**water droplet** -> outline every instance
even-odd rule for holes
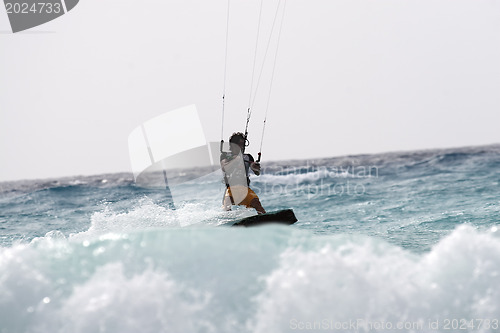
[[[51,302],[51,299],[49,297],[45,297],[44,299],[43,297],[43,303],[47,304]]]
[[[99,256],[100,255],[106,251],[105,247],[101,247],[103,246],[100,247],[93,251],[93,255],[95,256]]]

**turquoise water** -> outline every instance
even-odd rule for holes
[[[500,332],[500,306],[500,217],[500,145],[478,147],[264,163],[262,176],[252,178],[252,186],[268,211],[292,207],[300,221],[291,227],[273,226],[246,229],[230,228],[223,224],[253,213],[242,208],[228,213],[220,211],[222,188],[219,177],[181,185],[177,192],[191,197],[189,201],[175,200],[175,210],[163,191],[136,187],[130,174],[115,174],[47,180],[6,182],[0,184],[0,332],[294,332],[301,331]]]

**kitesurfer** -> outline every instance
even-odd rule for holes
[[[249,208],[253,208],[257,210],[258,214],[262,214],[266,213],[256,193],[248,186],[250,185],[249,172],[250,168],[257,177],[260,173],[261,168],[259,163],[255,161],[252,155],[244,153],[247,140],[244,134],[240,132],[237,132],[232,134],[229,140],[230,146],[230,152],[222,152],[220,160],[221,166],[223,172],[226,185],[226,189],[223,201],[223,209],[230,210],[232,205],[243,205]]]

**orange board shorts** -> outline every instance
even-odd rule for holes
[[[243,205],[247,207],[247,208],[251,208],[251,204],[250,206],[251,201],[255,199],[259,199],[259,198],[255,192],[251,189],[247,187],[243,186],[231,186],[233,187],[227,189],[225,196],[226,197],[232,197],[235,205]],[[231,190],[232,188],[235,193],[234,197],[231,191]]]

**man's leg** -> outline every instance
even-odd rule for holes
[[[231,210],[232,202],[231,198],[227,192],[227,190],[226,188],[223,202],[223,207],[222,205],[223,210],[228,211],[230,211]]]
[[[259,198],[258,197],[251,200],[250,205],[251,207],[257,210],[258,214],[265,214],[266,212],[261,203],[260,202]]]

